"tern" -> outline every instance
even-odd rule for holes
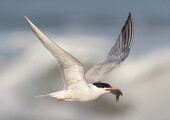
[[[109,52],[104,60],[99,63],[95,65],[85,74],[84,68],[82,64],[74,57],[56,44],[51,40],[42,32],[25,16],[24,16],[30,27],[34,33],[39,39],[42,43],[52,54],[57,60],[59,65],[60,73],[61,73],[64,84],[64,86],[63,90],[43,95],[36,96],[38,97],[42,97],[47,96],[57,98],[58,102],[69,101],[73,101],[84,102],[94,100],[107,93],[111,93],[116,96],[116,103],[119,99],[119,95],[123,95],[120,89],[107,83],[102,82],[104,79],[113,69],[118,67],[127,57],[130,51],[130,49],[132,45],[134,32],[133,27],[133,21],[131,13],[130,12],[121,31],[116,41],[116,42]]]

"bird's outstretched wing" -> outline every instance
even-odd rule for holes
[[[129,15],[125,23],[125,24],[122,29],[114,46],[113,46],[104,60],[104,61],[101,62],[92,67],[85,75],[88,82],[91,83],[95,82],[102,81],[110,71],[117,67],[126,59],[128,55],[132,44],[133,36],[133,22],[131,13],[129,13]]]
[[[84,72],[84,68],[78,60],[68,53],[61,48],[46,36],[32,23],[29,19],[25,16],[26,19],[35,35],[36,35],[46,48],[51,52],[53,56],[55,56],[58,61],[60,70],[61,73],[65,84],[64,88],[67,89],[74,89],[79,88],[83,89],[84,88],[88,88],[87,81],[86,83]]]

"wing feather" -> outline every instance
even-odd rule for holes
[[[59,68],[63,78],[65,86],[63,87],[66,89],[72,89],[77,87],[78,88],[83,86],[83,88],[88,88],[87,81],[85,80],[84,69],[84,68],[78,60],[64,50],[56,44],[51,40],[36,27],[29,19],[25,16],[26,19],[35,35],[36,35],[46,48],[51,52],[53,56],[55,56],[58,61],[59,65]]]
[[[104,61],[101,62],[92,67],[85,75],[88,82],[91,83],[101,81],[107,76],[107,74],[115,68],[119,66],[127,57],[129,53],[130,49],[132,45],[133,39],[133,22],[131,13],[129,13],[129,15],[125,23],[125,24],[122,29],[120,34],[119,35],[117,40],[116,41],[115,45],[113,46],[104,60]]]

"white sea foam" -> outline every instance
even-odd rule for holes
[[[53,67],[54,65],[58,66],[56,60],[41,44],[36,37],[30,37],[28,36],[25,40],[33,39],[37,42],[27,44],[28,42],[20,44],[18,45],[21,47],[25,46],[26,48],[19,57],[10,63],[7,68],[1,70],[0,76],[1,80],[0,89],[0,102],[1,106],[0,110],[5,109],[4,113],[9,114],[6,112],[13,109],[14,115],[16,110],[17,113],[24,111],[30,112],[28,113],[32,115],[36,113],[31,112],[22,101],[23,96],[16,91],[17,86],[22,84],[26,84],[28,79],[34,81],[31,83],[38,84],[34,82],[36,77],[44,75],[44,73],[48,73]],[[114,79],[113,82],[122,84],[129,84],[129,87],[127,87],[132,96],[138,97],[140,98],[139,94],[144,96],[143,89],[144,88],[150,92],[144,97],[153,97],[153,99],[159,99],[153,103],[155,105],[163,100],[157,98],[154,94],[155,90],[151,85],[152,81],[156,90],[161,89],[165,90],[169,90],[167,78],[169,80],[170,62],[170,51],[169,46],[164,48],[160,48],[142,55],[136,56],[130,53],[130,55],[120,67],[112,72],[107,79],[111,80]],[[94,37],[80,36],[69,38],[71,37],[58,37],[52,36],[51,38],[55,40],[56,43],[69,52],[77,58],[84,64],[93,64],[100,61],[106,55],[110,48],[109,49],[107,45],[106,38],[98,37]],[[60,111],[58,117],[64,116],[65,111],[70,113],[70,117],[75,114],[76,110],[72,111],[73,110],[64,109],[64,111]],[[146,104],[146,100],[142,98],[140,99],[144,101],[137,100],[141,105]],[[139,81],[140,85],[142,81],[143,88],[137,87]],[[50,113],[47,111],[51,115],[49,116],[54,116],[56,112]],[[133,94],[134,89],[139,92]],[[13,38],[14,40],[19,37],[14,36]],[[23,38],[21,37],[18,39],[25,39],[23,34]],[[127,97],[121,99],[129,100]],[[160,79],[165,79],[162,83]],[[25,91],[29,91],[29,89],[25,89]],[[149,110],[153,110],[149,107],[148,108]],[[146,80],[142,80],[144,77]],[[145,109],[141,107],[143,111]],[[56,111],[54,109],[50,111]],[[135,81],[136,85],[133,84]],[[148,82],[149,84],[144,85]],[[114,101],[110,99],[109,101]],[[157,80],[156,82],[153,80]],[[73,107],[69,107],[70,109]],[[32,36],[33,34],[29,35]]]

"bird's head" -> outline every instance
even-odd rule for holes
[[[96,82],[92,84],[95,86],[102,91],[103,91],[103,95],[105,93],[113,93],[111,94],[116,95],[116,102],[120,101],[119,100],[119,97],[120,95],[123,96],[122,92],[120,91],[121,90],[116,87],[112,86],[111,85],[107,83]]]

